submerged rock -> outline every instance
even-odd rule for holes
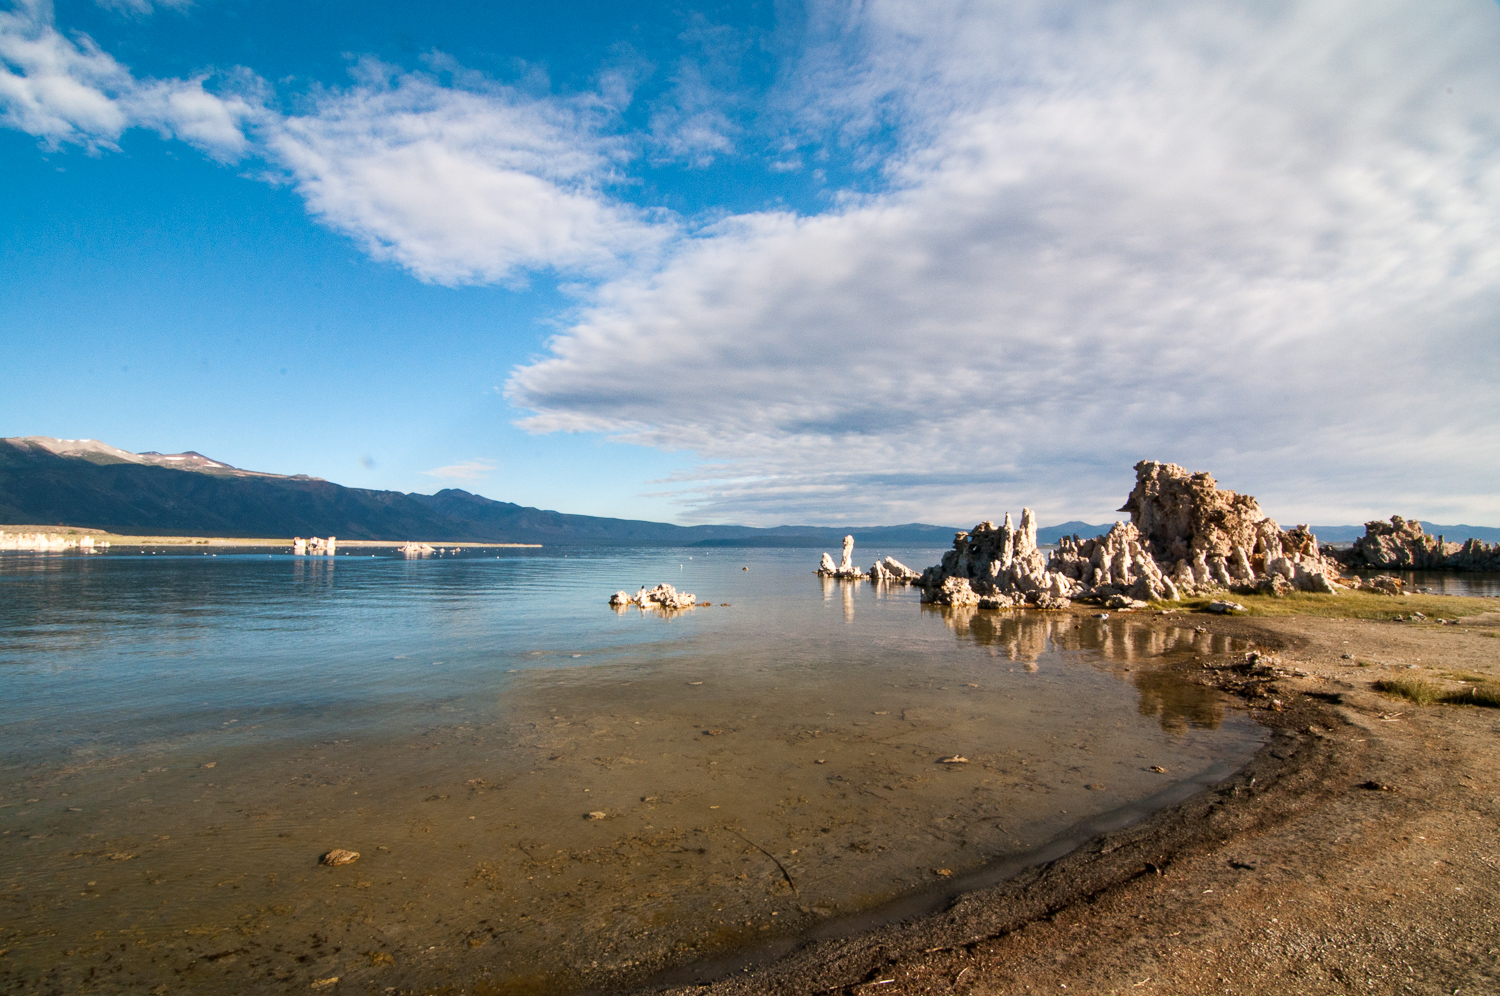
[[[320,857],[320,864],[327,866],[340,866],[356,862],[360,857],[359,852],[345,849],[336,848],[328,851]]]

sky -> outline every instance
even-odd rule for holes
[[[1113,520],[1143,458],[1209,471],[1284,522],[1352,523],[1389,515],[1500,526],[1500,7],[1492,0],[1238,2],[1151,0],[767,0],[757,3],[425,3],[209,0],[0,0],[0,434],[95,438],[133,451],[197,451],[238,466],[411,492],[449,487],[562,511],[683,522],[964,525],[1032,506],[1042,523]]]

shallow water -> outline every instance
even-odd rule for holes
[[[910,590],[818,581],[807,550],[513,552],[410,561],[381,557],[11,555],[0,560],[0,879],[0,976],[11,991],[283,992],[332,978],[359,991],[444,985],[492,991],[557,992],[637,982],[814,931],[1025,857],[1088,820],[1117,820],[1241,764],[1261,742],[1260,729],[1213,692],[1179,680],[1170,666],[1186,657],[1233,650],[1226,640],[1185,629],[1155,633],[1129,619],[924,609]],[[608,594],[665,579],[716,604],[673,616],[608,609]],[[360,851],[358,862],[333,869],[316,863],[330,847]],[[936,561],[939,551],[884,551],[917,566]]]
[[[1353,572],[1363,577],[1369,578],[1384,574],[1404,580],[1406,591],[1456,596],[1500,598],[1500,573],[1483,572],[1429,571],[1402,571],[1367,569]]]

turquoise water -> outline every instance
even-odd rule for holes
[[[0,925],[0,977],[12,992],[300,992],[315,984],[373,990],[440,985],[551,993],[637,983],[805,933],[958,882],[1065,837],[1083,822],[1138,811],[1240,765],[1262,741],[1260,729],[1215,694],[1179,679],[1172,662],[1235,649],[1224,638],[1080,616],[931,610],[910,589],[819,581],[814,550],[487,550],[418,560],[388,557],[291,558],[276,551],[179,555],[115,550],[100,556],[8,555],[0,559]],[[671,615],[608,608],[609,594],[667,581],[714,605]],[[938,550],[880,550],[918,568],[938,560]],[[330,869],[317,859],[334,846],[360,852],[357,863]]]

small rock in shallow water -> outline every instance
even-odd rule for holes
[[[321,856],[320,863],[329,866],[339,866],[349,864],[359,859],[359,852],[345,849],[334,848]]]
[[[953,756],[941,759],[939,763],[951,765],[964,764],[969,763],[969,759],[960,755]]]
[[[1155,773],[1165,773],[1167,769],[1164,766],[1154,765],[1149,768],[1149,770]]]
[[[585,819],[590,820],[603,820],[607,817],[607,813],[603,811],[592,811],[585,814]]]

